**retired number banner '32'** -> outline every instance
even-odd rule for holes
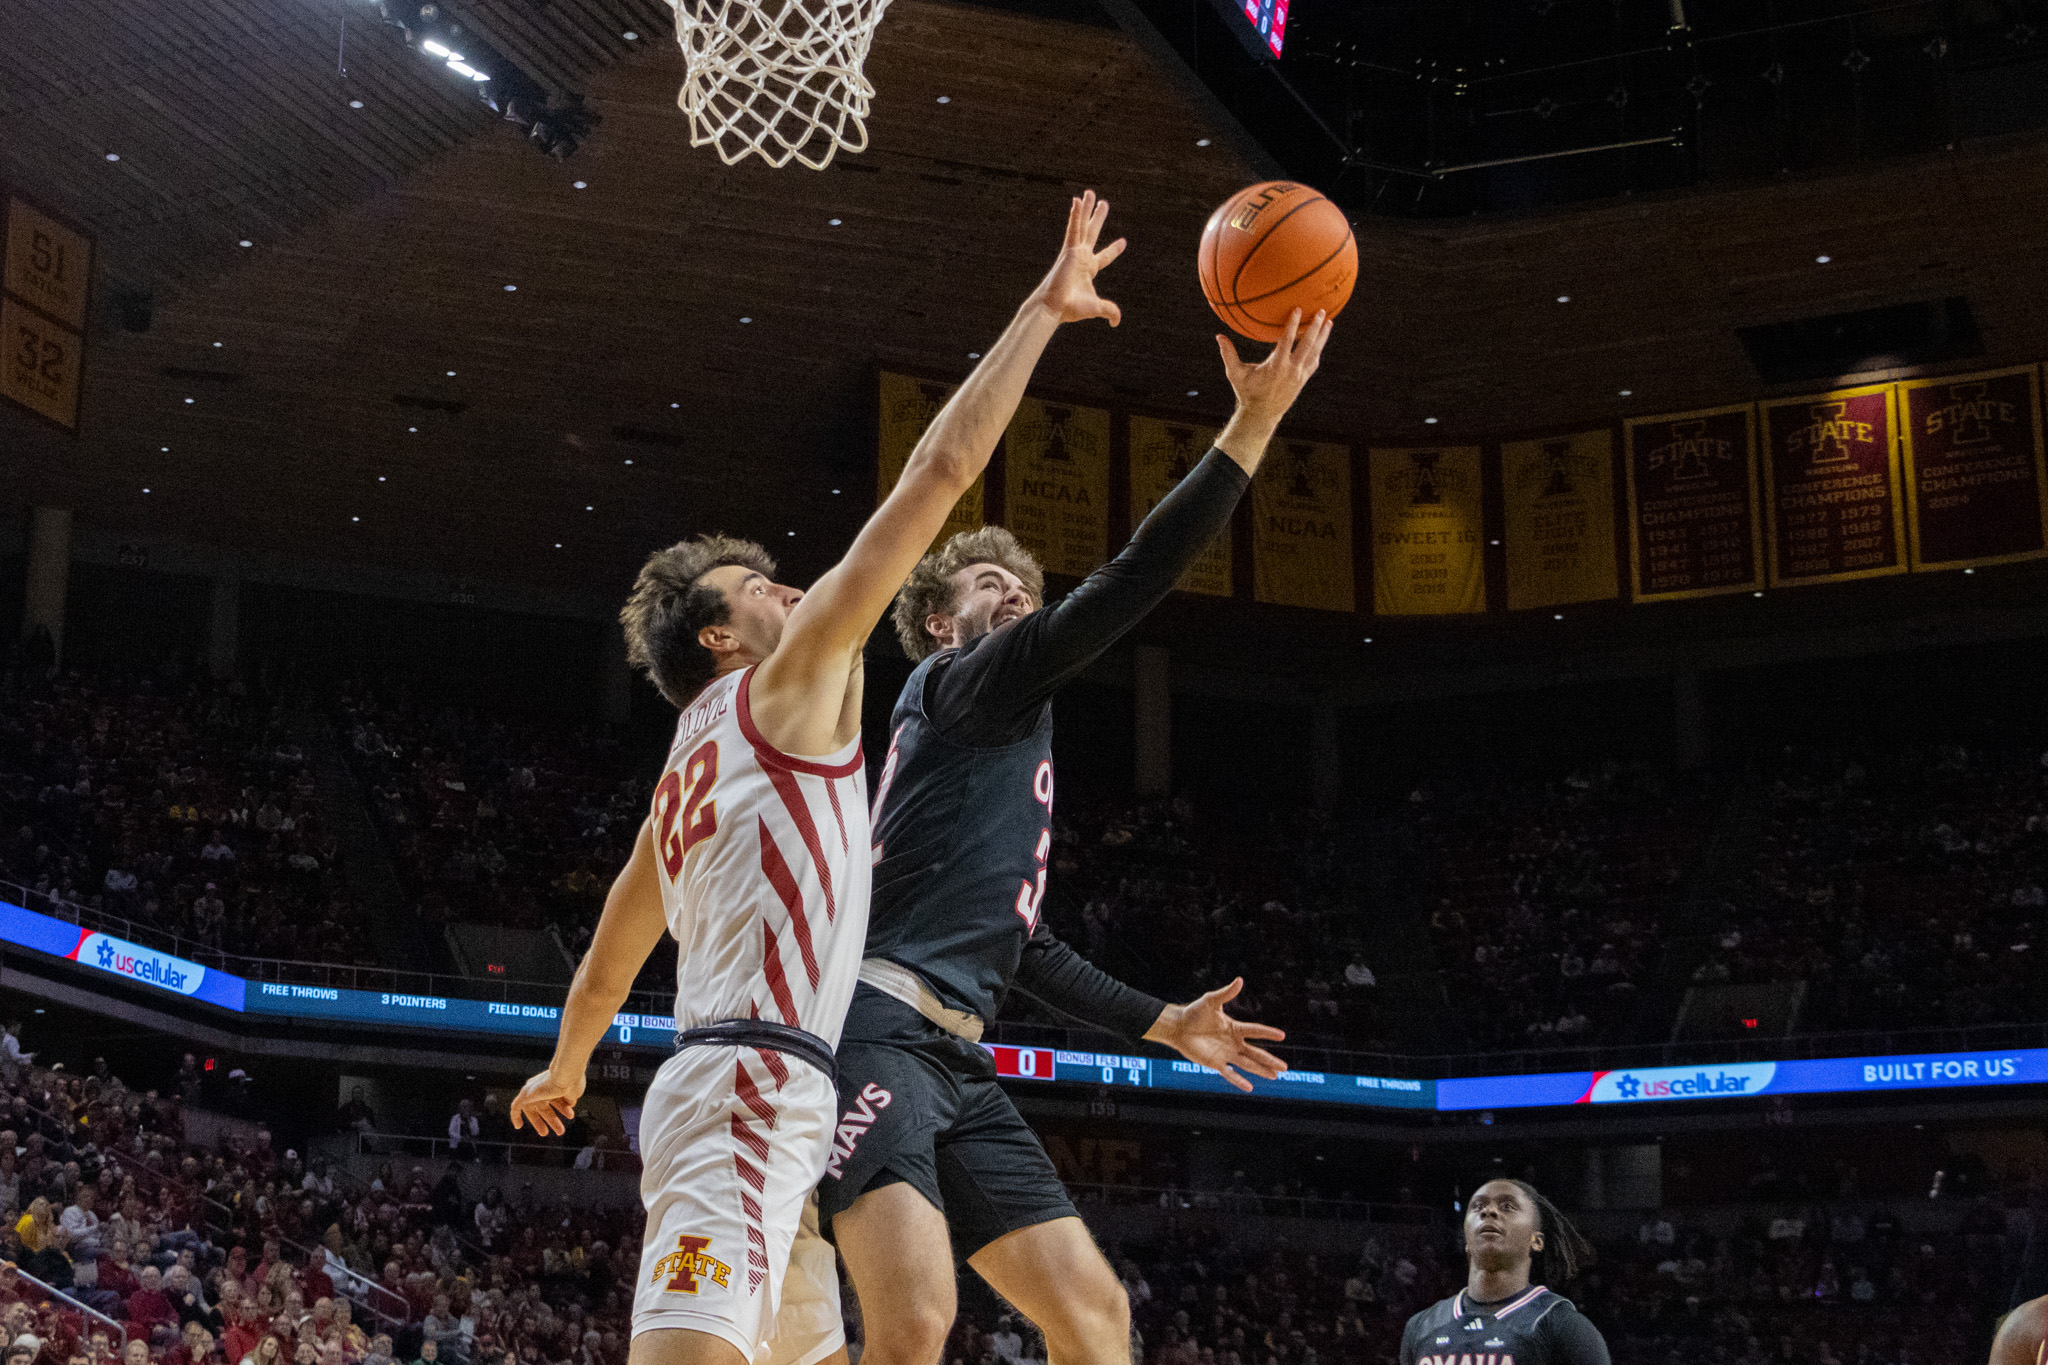
[[[1634,601],[1678,600],[1762,588],[1763,560],[1756,477],[1754,410],[1743,405],[1631,420],[1626,424],[1626,461]]]

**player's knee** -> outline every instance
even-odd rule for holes
[[[935,1294],[879,1312],[869,1312],[864,1315],[866,1334],[863,1360],[871,1358],[880,1365],[932,1365],[940,1360],[955,1316],[955,1305],[951,1296]]]
[[[1102,1274],[1078,1277],[1062,1297],[1063,1331],[1047,1326],[1047,1337],[1061,1336],[1069,1339],[1061,1344],[1048,1340],[1056,1357],[1078,1357],[1093,1362],[1127,1360],[1131,1313],[1127,1293],[1105,1266]]]

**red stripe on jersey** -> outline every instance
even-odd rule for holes
[[[836,780],[827,780],[826,789],[838,829],[842,855],[849,851],[848,839],[843,811],[837,793]]]
[[[825,901],[829,923],[836,917],[836,908],[829,866],[826,862],[818,832],[809,807],[795,773],[763,764],[763,770],[782,800],[806,847],[818,876]]]
[[[770,1148],[766,1139],[753,1131],[750,1125],[739,1115],[734,1114],[730,1121],[733,1136],[751,1150],[759,1160],[765,1162],[769,1159]]]
[[[784,1017],[782,1021],[793,1027],[801,1027],[793,997],[790,991],[780,956],[779,944],[772,928],[763,920],[764,946],[763,970],[770,989]]]
[[[740,728],[765,768],[808,773],[829,779],[849,776],[860,769],[865,757],[859,747],[846,763],[833,765],[784,753],[768,742],[755,725],[751,714],[750,685],[754,669],[750,667],[742,676],[737,691],[737,717]]]
[[[758,1224],[763,1216],[760,1206],[753,1196],[742,1190],[740,1194],[743,1213],[751,1222]]]
[[[761,849],[760,859],[762,870],[787,911],[812,990],[819,987],[820,971],[814,952],[808,921],[804,911],[801,891],[764,818],[757,817]]]
[[[739,1154],[735,1152],[735,1162],[736,1168],[741,1177],[758,1192],[765,1192],[765,1176],[763,1172]]]
[[[735,1091],[744,1104],[764,1123],[772,1130],[776,1126],[777,1110],[762,1096],[755,1083],[742,1065],[736,1067]]]
[[[786,1063],[779,1053],[766,1049],[756,1048],[757,1053],[771,1075],[778,1089],[787,1083],[790,1074]]]

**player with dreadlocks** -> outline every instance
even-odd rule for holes
[[[1520,1180],[1499,1178],[1486,1181],[1471,1196],[1463,1226],[1469,1278],[1464,1289],[1411,1317],[1404,1333],[1398,1362],[1407,1365],[1611,1365],[1602,1334],[1569,1301],[1533,1279],[1539,1268],[1544,1279],[1570,1280],[1590,1247],[1569,1220],[1534,1187]]]

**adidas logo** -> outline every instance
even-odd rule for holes
[[[1464,1325],[1463,1330],[1470,1332],[1486,1330],[1482,1319],[1476,1317]]]

